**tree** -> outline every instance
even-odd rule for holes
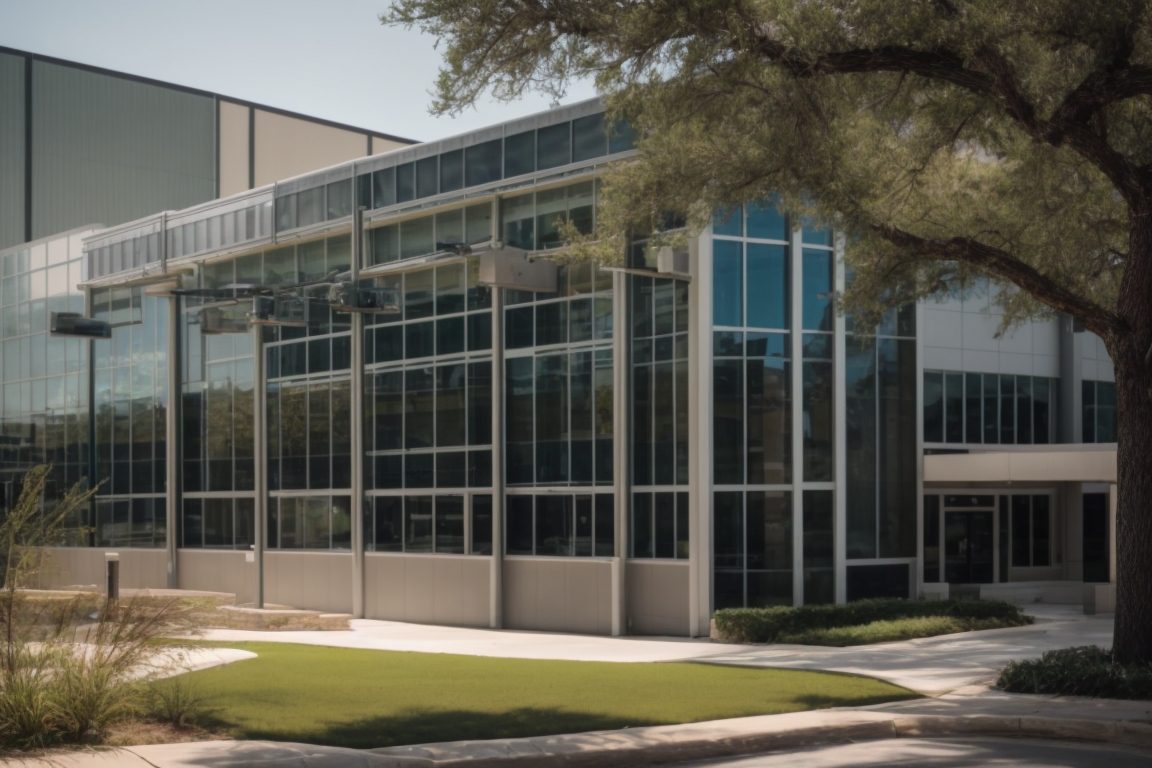
[[[1118,406],[1118,588],[1114,653],[1119,660],[1152,660],[1152,313],[1152,25],[1148,0],[1000,0],[908,0],[478,0],[397,0],[383,21],[418,27],[445,45],[435,111],[458,112],[486,91],[509,99],[532,87],[558,96],[573,78],[594,77],[612,112],[627,119],[639,134],[640,160],[620,166],[610,177],[599,225],[609,233],[656,222],[668,210],[684,212],[701,225],[713,209],[777,193],[789,208],[833,219],[853,238],[847,257],[857,276],[844,303],[872,318],[888,303],[932,294],[948,283],[985,275],[1020,288],[1003,296],[1010,321],[1045,311],[1068,314],[1103,339],[1116,368]]]

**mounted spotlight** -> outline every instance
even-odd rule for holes
[[[248,315],[248,321],[253,325],[258,325],[288,327],[307,327],[309,322],[309,302],[307,298],[295,295],[280,295],[276,296],[253,296],[252,310]]]
[[[478,282],[488,285],[517,290],[540,292],[555,292],[557,288],[557,265],[548,259],[530,259],[527,251],[517,248],[504,246],[479,254],[478,261]]]
[[[349,281],[343,281],[329,286],[327,298],[332,308],[338,311],[380,314],[399,314],[401,309],[399,292],[393,288],[359,284]]]
[[[99,339],[111,339],[111,327],[110,323],[81,316],[79,313],[59,312],[50,312],[50,336],[60,336]]]
[[[232,305],[228,307],[220,306],[208,306],[198,309],[196,313],[199,319],[200,333],[208,335],[243,333],[248,333],[248,319],[242,314],[237,314],[236,309],[240,305]]]

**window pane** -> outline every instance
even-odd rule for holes
[[[632,501],[632,528],[631,532],[632,544],[631,558],[653,558],[652,493],[634,493]]]
[[[1017,567],[1030,567],[1031,549],[1030,503],[1031,497],[1024,495],[1011,496],[1012,566]]]
[[[607,145],[607,137],[605,132],[604,117],[602,113],[592,115],[572,120],[573,150],[573,161],[577,162],[602,156],[606,153]]]
[[[832,481],[832,443],[833,437],[832,415],[833,411],[832,394],[832,367],[831,363],[807,361],[803,363],[804,463],[804,481]]]
[[[803,300],[802,304],[803,326],[804,330],[820,330],[829,331],[833,330],[832,279],[832,254],[828,251],[804,249],[803,254]]]
[[[1050,566],[1050,515],[1049,506],[1050,498],[1045,495],[1037,495],[1032,497],[1032,566]]]
[[[454,150],[440,154],[440,193],[458,190],[463,186],[463,150]]]
[[[713,255],[714,281],[713,290],[714,312],[714,324],[718,326],[741,326],[743,322],[742,299],[742,244],[735,241],[713,240]]]
[[[572,497],[545,495],[536,497],[536,555],[572,556],[574,540],[572,505]]]
[[[747,236],[751,238],[759,238],[781,240],[789,240],[789,227],[787,218],[770,200],[747,204]]]
[[[947,373],[944,378],[945,390],[945,415],[946,441],[950,443],[963,443],[964,413],[964,385],[963,374],[957,373]]]
[[[828,491],[804,491],[803,496],[804,604],[830,603],[834,600],[833,555],[834,547],[832,493]]]
[[[495,139],[490,141],[465,148],[465,185],[470,186],[484,184],[501,178],[501,149],[502,143],[500,139]]]
[[[924,442],[943,442],[944,427],[943,416],[944,411],[943,388],[943,373],[926,371],[924,375],[923,395],[924,425]]]
[[[464,498],[460,496],[437,496],[435,506],[435,552],[464,554]]]
[[[408,552],[432,552],[434,539],[433,526],[433,496],[409,496],[404,499],[404,549]]]
[[[537,169],[541,170],[568,164],[571,162],[570,122],[565,122],[557,125],[538,129],[537,134]]]
[[[744,420],[745,416],[743,387],[744,383],[744,365],[742,360],[716,360],[714,364],[714,444],[713,472],[715,484],[739,484],[744,482]]]
[[[438,191],[439,173],[438,156],[424,158],[416,162],[415,167],[416,180],[415,197],[420,198],[435,195]]]
[[[788,287],[789,283],[787,250],[785,246],[749,244],[747,248],[747,270],[746,303],[748,310],[747,326],[752,327],[784,329],[789,328]]]
[[[471,554],[486,555],[492,553],[493,528],[492,497],[487,495],[474,495],[472,499]]]
[[[536,131],[528,131],[506,137],[504,143],[504,177],[508,178],[522,174],[529,173],[535,170],[536,140]]]

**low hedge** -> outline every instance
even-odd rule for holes
[[[814,631],[914,618],[949,617],[968,622],[995,622],[1002,626],[1019,626],[1031,623],[1031,618],[1024,615],[1017,606],[999,601],[955,600],[868,599],[841,605],[814,605],[798,607],[733,608],[716,611],[714,618],[718,638],[726,642],[745,643],[765,643],[784,642],[785,638],[801,636]]]
[[[1114,662],[1110,651],[1094,646],[1081,646],[1046,652],[1038,659],[1010,663],[1001,673],[995,687],[1008,692],[1124,699],[1152,699],[1152,664],[1121,664]]]

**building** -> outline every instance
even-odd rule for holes
[[[379,153],[413,141],[211,93],[0,46],[0,236],[0,249],[96,222],[111,226],[162,210],[180,209],[349,159]]]
[[[1108,513],[1115,476],[1114,452],[1054,443],[1109,438],[1110,369],[1094,339],[1056,321],[1033,323],[999,338],[986,291],[894,311],[874,335],[860,335],[833,308],[833,293],[843,289],[842,239],[820,224],[795,218],[762,201],[723,214],[686,249],[649,254],[639,241],[619,268],[560,262],[561,221],[590,230],[603,169],[635,152],[627,126],[610,126],[595,100],[444,140],[357,159],[177,211],[157,213],[119,226],[73,232],[0,252],[0,309],[4,380],[2,467],[11,476],[34,462],[52,461],[60,483],[87,476],[105,482],[73,545],[57,550],[53,584],[100,583],[106,551],[118,552],[124,584],[233,591],[241,602],[282,604],[405,621],[599,633],[704,634],[713,610],[736,605],[797,604],[976,590],[1028,599],[1082,598],[1086,583],[1109,582]],[[48,334],[49,310],[81,312],[105,338],[79,339]],[[1061,456],[1100,459],[1075,474],[1052,474]]]

